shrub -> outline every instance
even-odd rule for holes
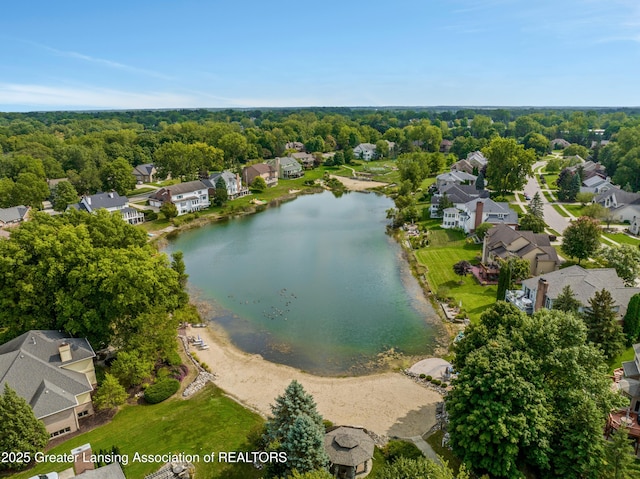
[[[167,355],[165,359],[166,363],[170,366],[179,366],[182,364],[182,360],[179,354],[175,351],[170,351]]]
[[[442,381],[438,379],[434,379],[430,382],[433,382],[431,383],[438,386],[442,384]]]
[[[161,380],[169,377],[172,372],[168,367],[162,367],[157,371],[156,376],[157,378]]]
[[[433,378],[432,377],[431,375],[428,375],[424,378],[428,381],[431,382]]]
[[[143,210],[145,221],[152,221],[157,220],[159,215],[155,211],[149,210]]]
[[[426,377],[427,376],[423,373],[422,373],[419,375],[420,379],[425,379]]]
[[[423,456],[421,451],[417,447],[416,445],[410,442],[398,440],[390,440],[382,452],[388,462],[392,463],[401,457],[413,459],[417,459]]]
[[[188,368],[186,365],[182,364],[177,367],[172,367],[172,373],[171,377],[181,382],[186,376],[188,373]]]
[[[144,397],[147,402],[151,404],[157,404],[167,399],[178,391],[180,384],[178,380],[170,378],[165,378],[148,387],[145,391]]]
[[[334,426],[333,422],[329,420],[324,419],[323,422],[323,424],[325,432],[326,432],[333,428]]]

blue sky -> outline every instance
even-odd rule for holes
[[[640,106],[640,0],[413,0],[327,0],[320,2],[284,0],[257,1],[199,0],[109,1],[35,1],[5,2],[0,20],[0,111],[148,108],[334,106]]]

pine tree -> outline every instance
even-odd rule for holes
[[[502,265],[500,269],[498,281],[497,294],[496,299],[500,301],[504,301],[506,296],[507,291],[511,285],[511,268],[509,263],[505,261]]]
[[[629,440],[627,428],[619,428],[613,435],[610,441],[607,441],[605,445],[605,455],[604,453],[605,464],[599,477],[602,479],[630,479],[640,477],[640,467],[635,462],[635,454],[634,449]]]
[[[589,307],[583,314],[583,318],[587,328],[587,339],[601,348],[607,360],[611,360],[617,356],[623,348],[624,342],[624,336],[621,327],[616,318],[616,312],[613,310],[614,304],[613,298],[608,290],[604,289],[595,293],[589,301]]]
[[[475,184],[475,189],[479,191],[483,191],[484,190],[486,185],[485,182],[485,178],[483,173],[479,171]]]
[[[287,467],[290,471],[294,469],[302,473],[325,467],[329,464],[329,459],[324,447],[324,428],[316,423],[312,418],[303,413],[296,417],[281,445],[283,450],[287,453]]]
[[[316,410],[316,405],[312,396],[306,393],[302,385],[298,381],[293,380],[286,389],[283,395],[276,398],[275,403],[271,408],[273,417],[268,420],[266,424],[266,439],[268,443],[275,440],[281,441],[287,436],[289,428],[292,426],[297,416],[305,414],[315,422],[318,426],[323,427],[322,418]]]
[[[579,308],[581,304],[579,300],[575,299],[574,294],[570,286],[566,285],[558,296],[553,302],[553,306],[552,309],[568,312],[577,313]]]
[[[532,198],[528,207],[528,212],[538,218],[543,219],[544,214],[543,211],[543,205],[542,200],[540,196],[540,192],[538,190]]]
[[[640,294],[635,294],[630,300],[628,304],[626,313],[624,317],[623,331],[626,337],[627,345],[632,345],[640,336]]]
[[[5,383],[4,394],[0,395],[0,452],[12,452],[29,453],[32,457],[37,452],[41,452],[48,442],[49,436],[43,422],[37,419],[32,409],[27,402]],[[25,468],[29,462],[8,462],[0,461],[0,470],[6,470],[10,469],[17,470]]]
[[[453,206],[453,205],[452,201],[448,198],[448,196],[445,191],[445,193],[440,197],[438,204],[437,213],[439,217],[442,217],[443,215],[444,210]]]

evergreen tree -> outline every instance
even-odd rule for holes
[[[303,413],[296,417],[287,434],[283,439],[281,445],[282,449],[287,453],[287,459],[286,466],[289,471],[294,469],[299,472],[303,473],[326,467],[329,463],[329,459],[324,447],[324,427],[320,425],[310,417]]]
[[[37,452],[41,452],[48,442],[49,436],[43,422],[37,419],[27,401],[16,394],[16,392],[5,383],[4,393],[0,397],[0,452],[9,452],[28,453],[32,457]],[[3,459],[0,463],[0,470],[6,470],[10,469],[17,470],[25,468],[29,462],[13,462]]]
[[[505,299],[507,290],[511,287],[512,275],[510,264],[506,262],[501,265],[499,274],[496,299],[499,301],[504,301]]]
[[[445,192],[440,198],[438,204],[437,213],[439,217],[442,217],[443,215],[444,210],[448,208],[453,207],[453,203],[452,202],[448,197],[447,193]]]
[[[106,373],[103,382],[98,388],[93,398],[93,403],[97,410],[106,410],[115,408],[124,403],[128,397],[127,393],[116,377],[109,373]]]
[[[533,215],[538,218],[543,219],[544,215],[543,210],[543,205],[539,190],[536,192],[532,198],[529,205],[527,209],[528,209],[529,213]]]
[[[626,341],[629,346],[636,342],[640,336],[640,293],[632,296],[628,304],[624,318],[623,331],[626,337]]]
[[[214,196],[213,201],[216,206],[221,206],[225,204],[228,200],[228,193],[224,179],[220,176],[215,184]]]
[[[626,428],[622,427],[615,432],[610,440],[605,443],[605,463],[599,479],[631,479],[640,477],[640,466],[637,465],[635,459],[635,452],[633,447],[629,440],[628,431]]]
[[[612,360],[622,351],[624,343],[624,336],[621,327],[616,318],[616,314],[614,310],[614,301],[609,291],[605,289],[595,293],[589,301],[589,307],[584,311],[583,316],[584,321],[587,327],[587,339],[601,348],[607,360]]]
[[[566,312],[577,313],[579,308],[581,304],[576,298],[575,300],[574,294],[570,286],[566,285],[553,303],[552,309],[561,311]]]
[[[479,172],[476,180],[475,185],[476,190],[480,191],[484,190],[486,185],[485,182],[485,178],[483,173]]]
[[[289,429],[293,424],[298,415],[305,414],[319,426],[323,427],[322,418],[316,410],[316,405],[312,396],[306,393],[302,385],[294,379],[287,387],[283,395],[276,397],[275,404],[271,407],[272,417],[266,422],[266,442],[281,441],[287,436]]]

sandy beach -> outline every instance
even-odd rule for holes
[[[389,184],[387,183],[375,181],[362,180],[346,177],[334,175],[329,176],[338,180],[343,183],[346,188],[353,191],[362,191],[374,188],[386,186]]]
[[[187,335],[200,335],[210,348],[206,350],[195,350],[199,358],[208,364],[217,376],[216,385],[237,400],[265,416],[270,414],[270,406],[276,397],[282,394],[291,380],[296,379],[302,384],[307,392],[313,395],[321,415],[335,424],[362,426],[382,436],[412,437],[425,433],[435,422],[435,404],[443,399],[434,391],[420,386],[399,372],[382,373],[366,376],[338,378],[313,376],[290,367],[265,361],[261,356],[247,354],[234,347],[221,335],[209,328],[187,329]]]

